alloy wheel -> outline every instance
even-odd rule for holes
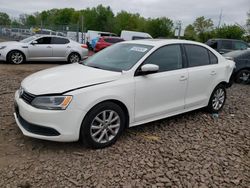
[[[111,141],[111,140],[115,138],[118,133],[121,126],[121,120],[119,114],[112,110],[105,110],[101,112],[93,119],[93,120],[91,124],[90,131],[91,136],[92,138],[95,142],[104,144]]]
[[[246,83],[250,82],[250,72],[242,72],[239,77],[239,78],[241,82],[242,83]]]
[[[213,105],[214,110],[221,110],[219,109],[223,106],[225,99],[225,93],[223,89],[222,88],[218,88],[214,93],[212,103],[212,107]]]
[[[78,55],[76,54],[72,54],[70,57],[70,62],[72,63],[76,63],[80,61],[80,59]]]
[[[14,64],[18,64],[22,63],[24,59],[23,55],[19,52],[14,52],[11,56],[11,60]]]

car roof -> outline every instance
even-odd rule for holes
[[[213,39],[209,39],[209,41],[220,41],[218,40],[223,41],[238,41],[245,42],[243,40],[233,39],[229,39],[219,38],[215,38]]]
[[[109,38],[114,39],[123,39],[121,37],[113,36],[102,36],[99,38],[104,38],[105,39]]]
[[[122,42],[125,43],[138,44],[154,46],[161,46],[171,44],[194,44],[204,46],[208,46],[202,43],[197,42],[188,40],[172,39],[142,39],[140,40],[135,40]]]
[[[53,35],[47,35],[41,34],[37,34],[33,36],[38,37],[55,37],[62,38],[70,40],[69,38],[63,36]]]

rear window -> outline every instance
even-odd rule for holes
[[[209,59],[208,50],[205,48],[201,46],[188,44],[185,44],[186,53],[187,53],[189,67],[193,67],[200,66],[209,65],[210,63]]]
[[[221,41],[221,49],[232,49],[232,41],[228,41],[225,40]]]
[[[246,43],[239,41],[234,41],[233,44],[233,49],[238,50],[243,50],[248,48],[246,47],[248,47]]]
[[[218,63],[218,59],[217,58],[212,52],[208,50],[209,54],[210,62],[212,64],[217,64]]]
[[[138,36],[134,36],[133,35],[132,40],[137,40],[146,39],[150,39],[150,37],[144,37]]]
[[[69,43],[69,40],[64,38],[54,37],[52,37],[52,44],[65,44]]]
[[[208,40],[207,45],[214,49],[217,49],[218,43],[217,41],[209,41]]]
[[[123,39],[117,38],[105,38],[104,41],[109,43],[113,43],[112,44],[124,41]]]

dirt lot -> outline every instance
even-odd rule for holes
[[[26,64],[17,66],[0,63],[0,181],[0,187],[191,187],[250,187],[250,100],[249,96],[250,86],[234,85],[228,91],[228,100],[218,118],[201,110],[155,122],[127,130],[114,146],[101,150],[91,150],[84,147],[79,143],[59,143],[43,141],[25,137],[16,126],[13,116],[13,100],[14,92],[20,85],[21,80],[30,74],[39,70],[58,65],[54,64]]]

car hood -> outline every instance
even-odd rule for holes
[[[16,41],[9,41],[7,42],[0,42],[0,46],[6,46],[13,45],[17,45],[24,44]]]
[[[60,66],[44,70],[33,74],[24,79],[21,85],[24,89],[26,91],[30,93],[35,95],[52,94],[56,94],[63,93],[84,87],[91,86],[95,85],[116,80],[121,76],[121,72],[116,72],[98,69],[82,65],[82,64],[75,63],[73,64]]]

